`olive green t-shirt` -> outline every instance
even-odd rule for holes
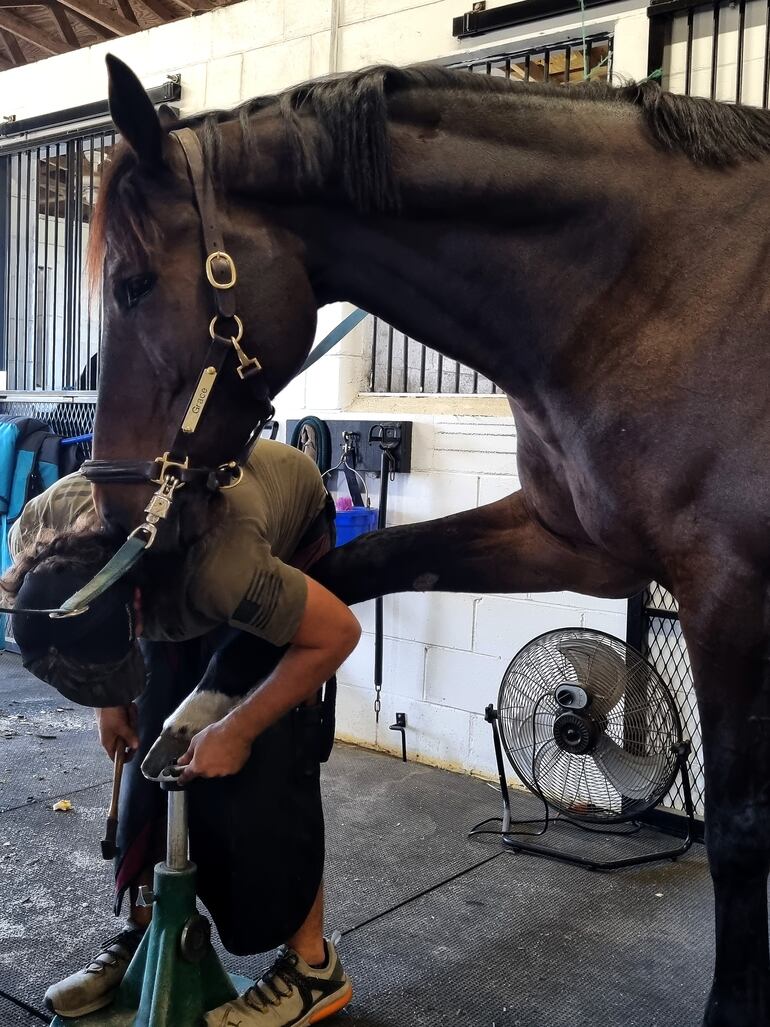
[[[196,637],[226,623],[252,633],[275,645],[286,645],[295,634],[304,613],[308,588],[304,574],[290,563],[303,536],[323,509],[327,494],[314,462],[291,446],[260,439],[245,467],[241,484],[212,498],[209,531],[178,561],[164,557],[164,576],[151,576],[152,587],[143,592],[144,636],[151,640],[176,641]],[[59,532],[71,527],[77,518],[94,510],[90,483],[77,473],[62,478],[41,495],[31,500],[11,530],[9,541],[12,558],[35,541],[41,528]]]

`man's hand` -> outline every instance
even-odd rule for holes
[[[116,751],[122,746],[129,750],[125,759],[130,760],[139,745],[139,738],[136,731],[138,716],[135,702],[125,706],[101,708],[95,711],[99,734],[100,743],[110,759],[114,761]]]
[[[185,785],[197,777],[211,778],[228,776],[238,773],[250,757],[252,741],[247,735],[241,732],[236,723],[230,717],[226,717],[205,728],[193,737],[185,754],[177,760],[178,765],[186,768],[178,780]]]

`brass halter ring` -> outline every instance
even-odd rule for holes
[[[216,338],[225,339],[229,338],[233,345],[239,344],[243,337],[244,331],[243,323],[239,317],[234,314],[231,319],[236,323],[237,331],[237,336],[220,335],[215,331],[216,323],[219,319],[220,315],[215,315],[211,320],[209,328],[210,336],[212,340]]]
[[[217,471],[237,472],[233,480],[228,484],[219,484],[219,491],[229,490],[238,486],[242,481],[244,474],[243,468],[233,460],[220,466]]]

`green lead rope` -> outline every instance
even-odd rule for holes
[[[59,610],[49,615],[53,618],[75,616],[86,612],[93,600],[99,597],[133,568],[142,556],[147,546],[147,540],[136,536],[130,536],[108,563],[81,589],[61,604]]]
[[[76,616],[86,612],[92,602],[104,593],[135,566],[148,546],[148,539],[132,534],[116,553],[88,584],[62,603],[58,610],[48,614],[53,618]],[[298,373],[302,373],[318,361],[335,346],[355,327],[367,316],[367,312],[357,308],[337,325],[312,351]]]

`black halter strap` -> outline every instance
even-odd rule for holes
[[[264,424],[273,414],[268,388],[259,361],[245,352],[241,345],[245,327],[236,312],[236,265],[226,249],[220,228],[213,180],[206,168],[200,141],[193,130],[185,128],[171,134],[182,147],[200,218],[205,256],[205,273],[211,289],[215,313],[209,324],[210,343],[184,416],[170,447],[163,455],[149,461],[105,460],[87,460],[80,470],[90,482],[106,484],[152,483],[162,485],[172,476],[178,488],[185,485],[213,490],[235,486],[242,476],[242,467]],[[224,371],[230,353],[236,355],[236,373],[250,388],[257,404],[268,412],[245,441],[241,451],[230,461],[218,467],[190,467],[188,449],[219,376]]]

